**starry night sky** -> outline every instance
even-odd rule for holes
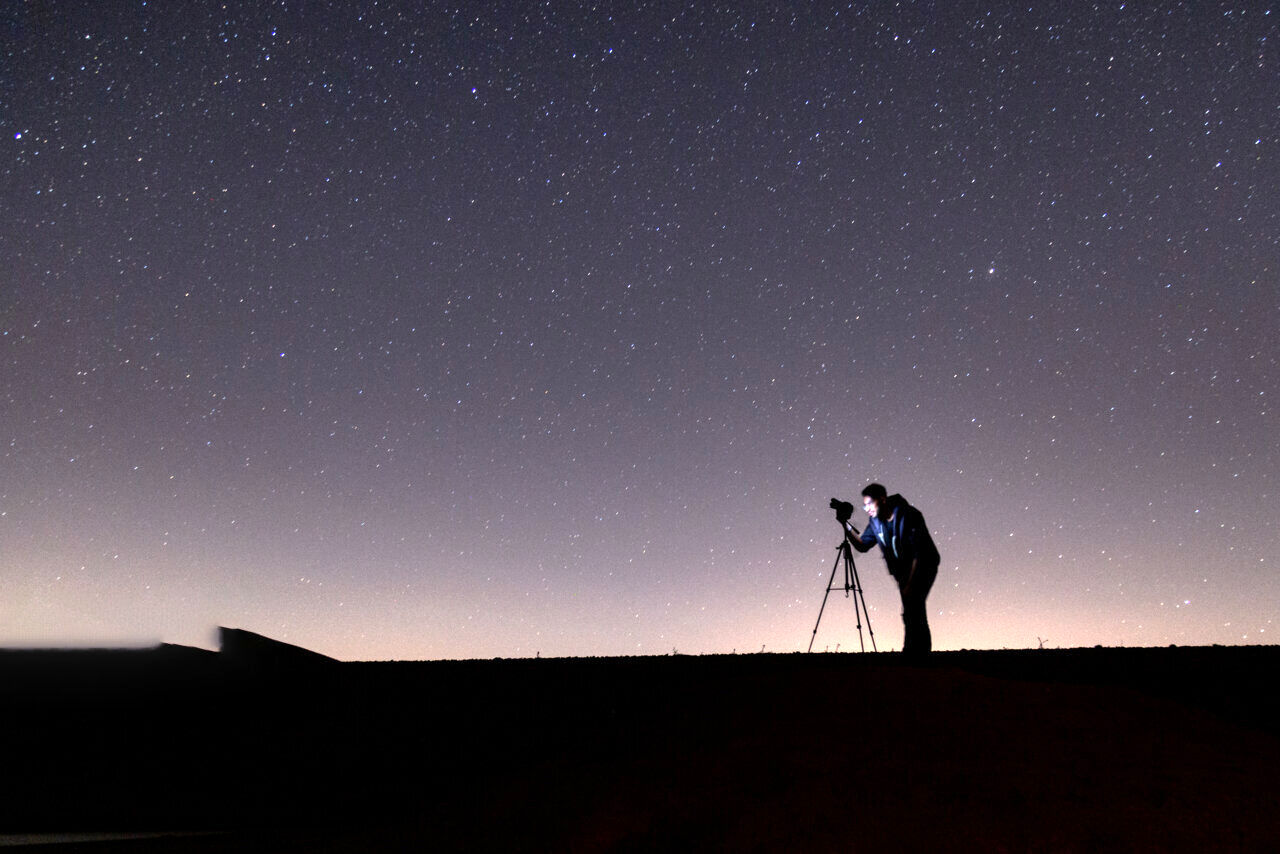
[[[242,627],[348,660],[802,651],[808,644],[841,534],[827,501],[878,480],[922,509],[943,557],[929,607],[936,648],[1271,643],[1280,611],[1276,395],[1280,394],[1280,12],[1263,3],[862,3],[796,13],[783,6],[656,3],[432,5],[405,2],[5,3],[0,81],[0,259],[0,644],[171,642],[211,645],[214,625]],[[901,647],[898,594],[876,552],[857,559],[879,649]],[[833,592],[814,649],[857,648],[852,606]]]

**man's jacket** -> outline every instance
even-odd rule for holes
[[[876,517],[868,519],[868,524],[854,544],[860,553],[867,551],[874,545],[879,545],[891,575],[898,580],[905,579],[910,570],[913,559],[918,560],[920,568],[936,568],[940,562],[940,556],[926,525],[923,515],[897,493],[886,498],[879,509]]]

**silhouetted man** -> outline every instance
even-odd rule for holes
[[[877,483],[870,483],[862,490],[863,506],[869,517],[868,524],[859,537],[849,536],[849,542],[860,552],[867,552],[875,545],[879,545],[890,573],[898,584],[903,608],[904,635],[903,654],[914,657],[925,656],[931,649],[931,635],[927,620],[926,598],[937,575],[940,557],[921,513],[898,494],[888,496],[885,487]],[[841,519],[842,523],[849,529],[847,520]]]

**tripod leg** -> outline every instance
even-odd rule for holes
[[[858,582],[855,565],[852,556],[851,550],[846,540],[842,547],[842,556],[844,563],[846,590],[853,590],[856,626],[859,635],[860,651],[865,652],[865,645],[863,640],[861,615],[858,609],[858,601],[861,595],[861,591]]]
[[[811,640],[807,651],[811,652],[812,648],[825,606],[834,581],[834,577],[837,569],[840,565],[840,555],[838,554],[834,565],[833,565],[831,574],[819,613],[811,636]]]
[[[878,652],[871,623],[864,596],[860,583],[855,564],[854,564],[850,555],[850,570],[852,574],[855,592],[855,612],[857,610],[860,599],[862,611],[866,615],[867,628],[873,647],[873,651]]]

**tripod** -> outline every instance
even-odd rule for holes
[[[837,569],[843,564],[844,569],[843,586],[846,599],[852,591],[861,651],[865,652],[862,630],[862,615],[866,617],[867,630],[870,636],[874,651],[879,652],[875,644],[874,635],[859,578],[846,531],[846,536],[837,547],[837,555],[813,632],[808,650],[811,651],[827,600],[831,591],[836,588],[834,582]],[[858,532],[854,527],[852,535],[857,536]]]

